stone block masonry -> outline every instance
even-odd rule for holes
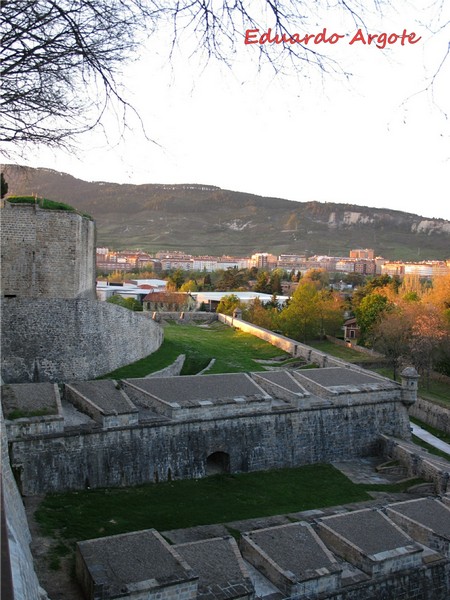
[[[419,397],[417,401],[410,411],[411,416],[420,420],[427,424],[448,434],[450,434],[450,411],[449,409]]]
[[[54,382],[92,379],[147,356],[159,348],[162,342],[163,334],[161,327],[141,313],[136,313],[112,304],[86,300],[13,298],[4,298],[1,305],[2,319],[2,376],[5,383]]]
[[[103,430],[93,423],[92,430],[67,431],[62,435],[32,436],[26,439],[12,440],[10,445],[11,461],[20,478],[21,491],[26,495],[86,488],[130,486],[147,482],[203,477],[207,474],[208,457],[220,452],[229,457],[229,472],[246,472],[349,459],[359,456],[376,455],[380,449],[380,437],[382,433],[389,436],[409,437],[409,425],[406,407],[399,401],[398,392],[389,401],[349,404],[347,399],[336,405],[301,410],[291,407],[271,409],[264,413],[203,418],[201,416],[182,422],[163,420],[144,422],[132,427]]]
[[[34,568],[30,547],[31,537],[23,504],[12,473],[9,462],[7,438],[2,416],[0,413],[1,441],[1,461],[2,465],[1,474],[2,512],[2,522],[4,519],[5,531],[9,548],[10,565],[12,577],[12,599],[17,600],[48,600],[46,593],[40,586]],[[2,567],[6,566],[3,562],[4,545],[7,541],[2,538]],[[6,579],[7,574],[2,572],[2,578]]]
[[[7,202],[1,210],[1,283],[2,295],[33,298],[74,298],[95,299],[95,225],[93,221],[76,213],[66,211],[42,209],[32,204],[11,204]]]

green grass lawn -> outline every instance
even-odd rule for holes
[[[335,344],[328,340],[316,340],[314,341],[308,342],[308,345],[318,350],[349,362],[373,362],[375,359],[371,356],[353,349]]]
[[[288,513],[370,499],[367,490],[380,489],[399,489],[398,486],[379,486],[354,484],[332,465],[309,465],[303,467],[254,473],[217,475],[201,479],[151,484],[130,488],[103,489],[47,495],[36,512],[36,518],[44,533],[61,541],[66,540],[76,541],[155,527],[159,531]]]
[[[102,378],[119,378],[142,377],[170,365],[181,354],[186,354],[186,359],[182,374],[187,375],[197,373],[207,366],[211,360],[215,358],[215,363],[208,373],[245,372],[263,370],[263,366],[254,360],[264,360],[283,356],[289,359],[289,355],[272,345],[249,334],[241,332],[219,322],[215,322],[207,327],[169,323],[164,328],[164,341],[160,349],[151,355],[141,360],[107,374]]]

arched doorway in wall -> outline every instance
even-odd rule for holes
[[[206,475],[212,475],[222,473],[230,473],[230,457],[228,453],[222,452],[214,452],[207,457],[206,466]]]

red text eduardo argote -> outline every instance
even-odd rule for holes
[[[350,37],[343,34],[333,33],[328,33],[326,27],[320,32],[315,34],[283,33],[273,33],[271,28],[261,34],[259,29],[246,29],[244,41],[245,45],[256,44],[262,45],[267,44],[301,44],[308,45],[325,43],[326,44],[335,44],[347,37],[349,45],[358,44],[369,45],[373,45],[383,50],[388,45],[399,44],[403,46],[411,44],[415,44],[421,40],[421,36],[417,36],[415,32],[408,33],[407,29],[403,29],[403,33],[387,33],[371,34],[360,29]]]

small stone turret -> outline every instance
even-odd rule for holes
[[[418,385],[419,375],[414,367],[406,367],[401,373],[401,377],[402,391],[401,395],[403,404],[410,406],[416,402],[417,398]]]

